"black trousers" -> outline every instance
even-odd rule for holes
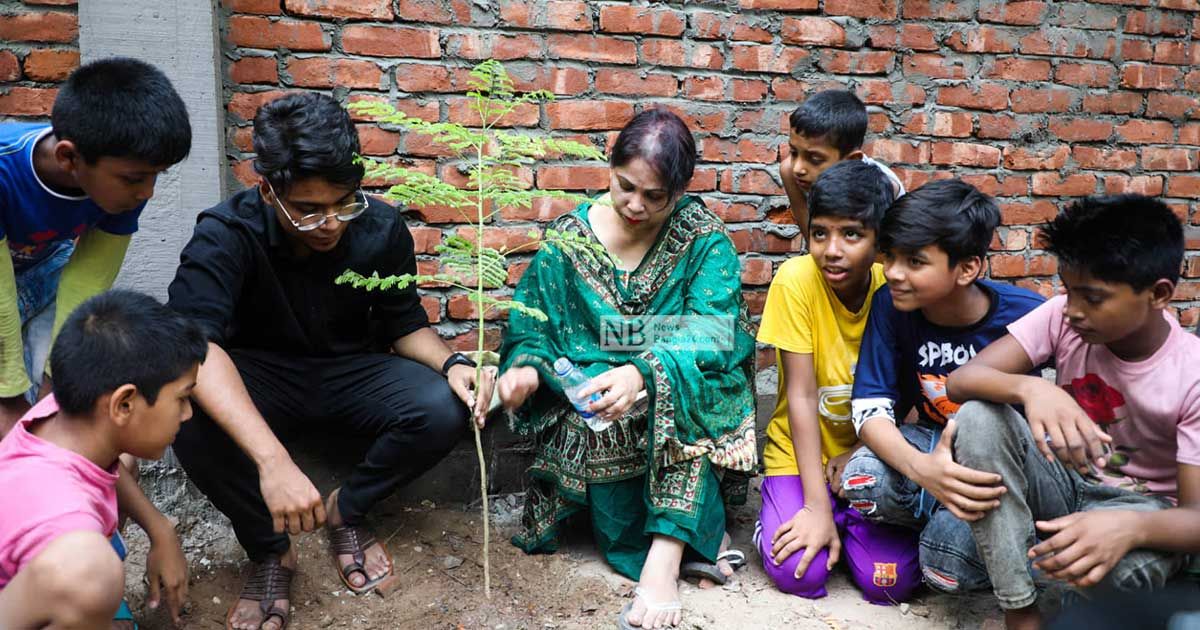
[[[468,411],[439,373],[414,361],[383,353],[326,358],[305,358],[255,350],[231,350],[230,354],[256,407],[277,435],[300,429],[315,429],[364,437],[370,442],[365,454],[341,487],[337,507],[347,523],[358,524],[375,504],[435,465],[451,450],[469,428]],[[272,519],[261,493],[257,467],[224,430],[197,405],[193,405],[194,417],[183,425],[172,447],[190,478],[221,512],[231,519],[237,538],[253,562],[288,550],[288,535],[274,532]]]

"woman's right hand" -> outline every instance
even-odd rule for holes
[[[820,513],[807,506],[797,511],[793,517],[779,526],[772,538],[772,560],[778,567],[798,550],[803,548],[804,552],[793,575],[798,579],[804,576],[811,562],[822,549],[829,548],[827,570],[832,568],[840,558],[841,544],[830,510],[824,510]]]
[[[536,391],[540,383],[538,371],[534,367],[523,366],[510,369],[501,375],[496,385],[503,406],[508,409],[515,409],[521,406],[529,396]]]

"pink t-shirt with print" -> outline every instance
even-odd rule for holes
[[[1056,359],[1056,383],[1071,393],[1082,409],[1113,438],[1111,462],[1099,476],[1103,483],[1144,493],[1165,495],[1175,501],[1177,493],[1177,464],[1200,465],[1200,338],[1183,331],[1175,319],[1164,313],[1171,329],[1164,344],[1150,358],[1137,362],[1123,361],[1111,353],[1106,346],[1085,343],[1067,324],[1063,312],[1067,296],[1059,295],[1007,327],[1035,365],[1051,358]]]
[[[59,409],[52,394],[32,408],[0,442],[0,590],[8,584],[19,570],[55,539],[65,534],[78,531],[93,531],[109,537],[115,531],[117,523],[116,468],[105,470],[79,454],[47,442],[29,432],[31,422],[53,415]]]

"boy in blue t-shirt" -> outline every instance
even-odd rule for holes
[[[153,193],[157,175],[186,156],[190,148],[191,132],[185,105],[166,77],[151,65],[130,58],[112,58],[89,63],[75,70],[62,86],[52,108],[51,123],[0,123],[0,435],[27,411],[39,393],[39,385],[50,385],[44,371],[51,341],[69,313],[84,300],[110,287],[119,270],[132,234],[137,230],[139,215]]]
[[[842,482],[847,500],[868,519],[908,527],[921,532],[919,558],[925,581],[937,589],[951,592],[986,587],[988,578],[965,520],[975,520],[995,505],[1004,488],[998,475],[972,470],[954,463],[950,452],[957,406],[947,398],[945,384],[948,375],[993,341],[1007,334],[1006,326],[1040,305],[1042,298],[1028,290],[980,279],[993,233],[1000,220],[1000,210],[990,198],[959,179],[933,181],[897,200],[885,215],[879,232],[889,290],[875,293],[861,347],[852,394],[852,422],[864,446],[846,464]],[[901,423],[915,410],[916,423]]]

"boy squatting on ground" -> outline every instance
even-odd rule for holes
[[[866,156],[861,149],[869,122],[865,105],[852,93],[845,90],[826,90],[809,97],[790,114],[789,146],[780,163],[780,176],[789,200],[790,211],[807,242],[809,235],[809,193],[814,183],[822,172],[840,161],[859,160],[875,166],[886,175],[893,188],[895,198],[904,195],[905,189],[898,177],[886,166]]]
[[[850,397],[855,367],[873,293],[885,284],[882,265],[875,263],[877,235],[882,217],[893,201],[893,186],[878,168],[859,159],[835,163],[818,177],[809,194],[810,254],[790,259],[781,266],[770,287],[757,339],[776,347],[780,369],[778,404],[767,433],[763,457],[767,474],[762,485],[762,505],[756,539],[767,575],[782,591],[809,598],[823,597],[829,573],[844,549],[852,578],[868,601],[882,605],[905,600],[920,583],[916,541],[909,529],[868,521],[843,499],[838,472],[859,443],[851,424]],[[894,568],[889,574],[876,571],[881,566]]]
[[[117,529],[117,500],[118,456],[123,453],[158,459],[192,411],[189,397],[207,347],[201,328],[147,296],[127,291],[113,291],[88,299],[67,318],[51,355],[57,389],[31,409],[0,443],[0,518],[0,627],[11,630],[48,627],[62,630],[108,628],[121,600],[124,587],[124,568],[108,539]]]
[[[86,64],[74,71],[60,89],[52,109],[51,123],[0,123],[0,436],[51,386],[46,361],[54,335],[72,310],[87,298],[109,288],[117,274],[145,203],[152,196],[157,176],[187,155],[192,138],[186,107],[166,77],[154,67],[132,58],[110,58]],[[186,588],[186,565],[172,526],[143,495],[133,474],[122,474],[117,490],[122,517],[130,516],[148,533],[155,552],[148,570],[154,584],[149,606],[157,607],[157,580],[165,583],[173,612],[178,610],[179,589]],[[124,465],[137,469],[132,459]]]
[[[1163,203],[1137,195],[1085,198],[1062,211],[1043,231],[1044,249],[1056,255],[1065,291],[1007,328],[1009,332],[952,375],[947,385],[951,399],[985,401],[965,403],[959,412],[953,452],[959,465],[1000,476],[1007,491],[970,526],[1010,629],[1039,627],[1037,595],[1029,564],[1042,575],[1080,587],[1100,586],[1124,590],[1160,588],[1182,567],[1187,553],[1200,551],[1200,375],[1200,339],[1186,333],[1166,311],[1178,280],[1185,246],[1180,221]],[[1056,384],[1027,374],[1032,367],[1052,358],[1056,364]],[[1024,415],[1008,405],[1024,406]]]
[[[995,507],[1003,489],[999,475],[974,470],[952,462],[950,448],[956,407],[945,395],[945,380],[952,371],[1007,332],[1005,327],[1042,303],[1042,297],[1024,289],[980,279],[1000,212],[993,200],[959,179],[933,181],[897,200],[882,218],[880,239],[888,288],[874,294],[853,383],[852,421],[864,446],[855,452],[845,466],[841,484],[848,502],[871,521],[898,525],[919,533],[919,562],[925,581],[939,590],[952,591],[986,587],[986,574],[967,525],[960,519],[977,520],[987,508]],[[897,425],[915,408],[918,422]],[[875,572],[890,576],[892,567],[877,567]]]

